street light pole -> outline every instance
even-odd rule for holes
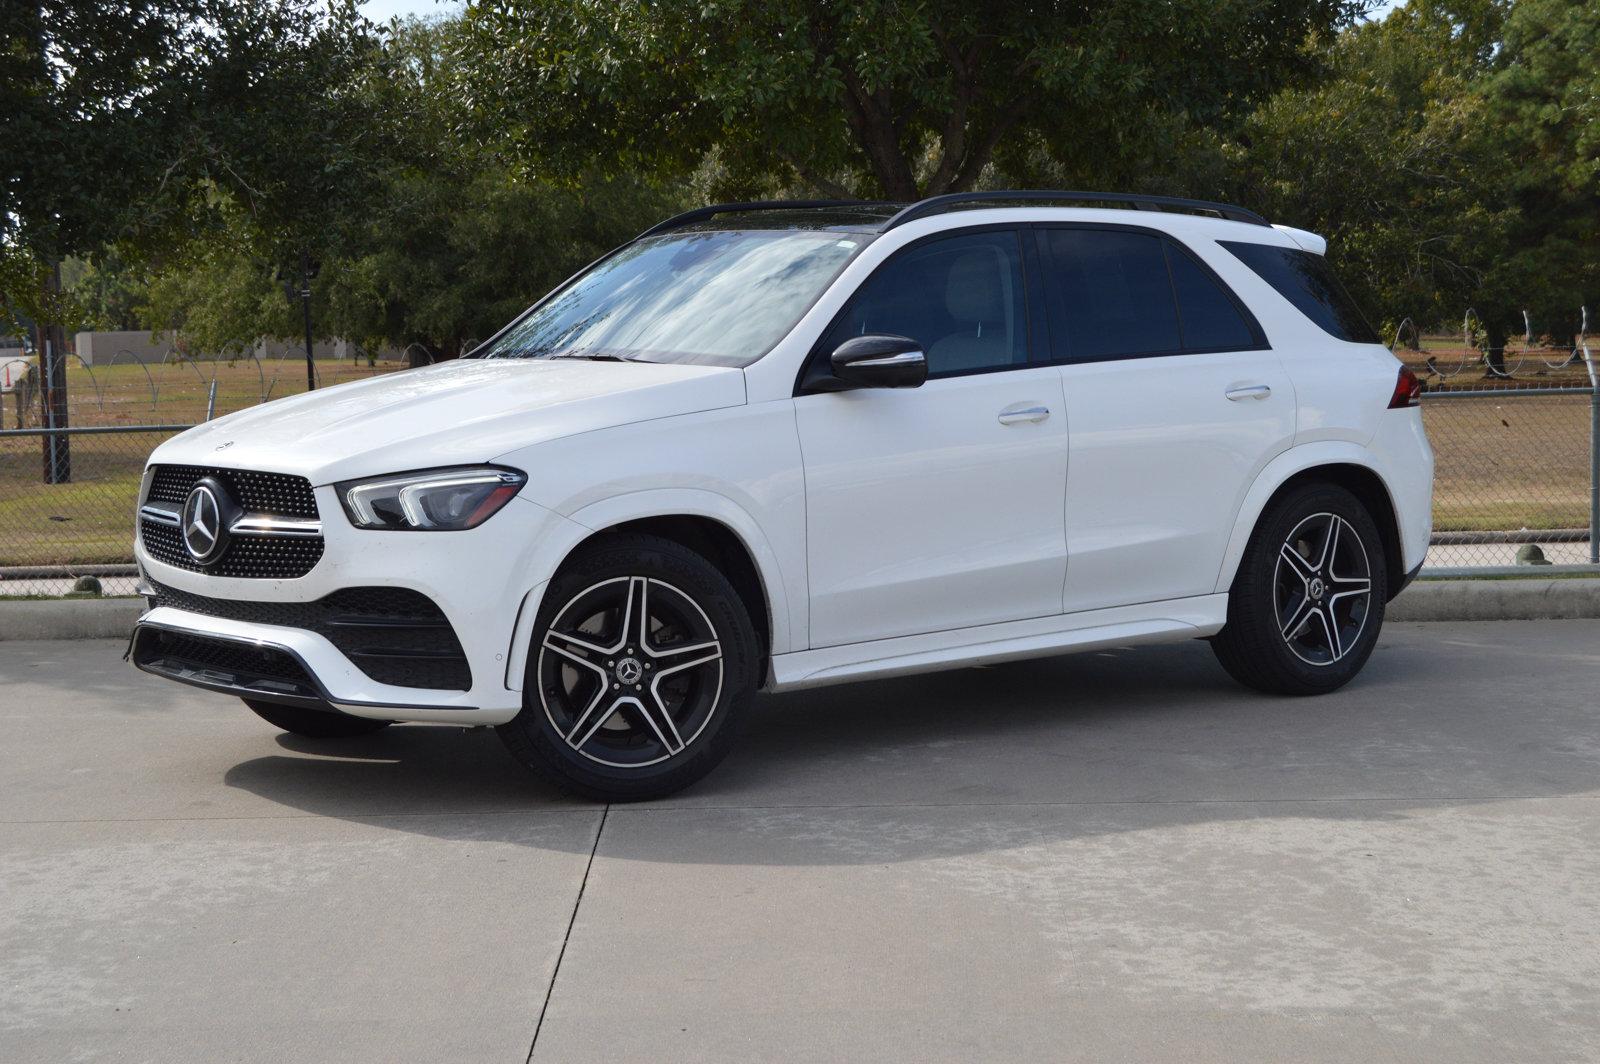
[[[303,312],[307,381],[308,391],[315,390],[316,385],[314,369],[313,354],[312,324],[309,251],[303,249],[301,257],[301,280],[300,295]]]

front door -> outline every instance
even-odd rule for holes
[[[1059,370],[1030,360],[1030,327],[1018,231],[988,228],[911,244],[871,275],[817,347],[821,358],[853,334],[888,333],[916,338],[928,358],[930,380],[916,389],[869,389],[799,396],[796,407],[806,478],[811,647],[815,648],[1058,614],[1065,570],[1064,498],[1067,466],[1067,437]]]

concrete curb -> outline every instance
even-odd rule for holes
[[[1548,579],[1527,578],[1487,580],[1418,580],[1389,604],[1386,619],[1396,621],[1466,621],[1600,618],[1600,579]]]
[[[139,615],[147,608],[143,598],[112,598],[108,599],[61,599],[0,601],[0,640],[45,640],[109,638],[126,639]]]
[[[1387,620],[1419,622],[1600,618],[1600,579],[1522,579],[1476,580],[1417,580],[1388,606]],[[143,598],[113,599],[39,600],[0,601],[0,641],[112,638],[125,638],[145,606]]]

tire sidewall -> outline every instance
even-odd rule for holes
[[[1332,484],[1313,484],[1301,488],[1274,505],[1260,526],[1245,563],[1251,569],[1248,595],[1229,598],[1229,624],[1245,623],[1266,637],[1258,640],[1258,651],[1272,655],[1271,667],[1311,694],[1338,689],[1360,672],[1376,645],[1384,617],[1388,593],[1386,555],[1376,523],[1362,503],[1346,489]],[[1324,512],[1334,513],[1349,523],[1360,539],[1368,559],[1370,590],[1368,612],[1356,647],[1337,662],[1319,666],[1304,661],[1290,649],[1278,628],[1277,607],[1273,594],[1279,552],[1295,528],[1310,515]],[[1248,610],[1250,617],[1235,616]]]

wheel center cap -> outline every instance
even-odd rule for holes
[[[1322,599],[1325,593],[1325,586],[1322,578],[1312,578],[1309,583],[1308,588],[1308,594],[1311,599],[1319,601]]]
[[[615,673],[617,681],[625,685],[634,685],[640,682],[644,673],[643,665],[636,659],[631,657],[624,657],[617,662]]]

